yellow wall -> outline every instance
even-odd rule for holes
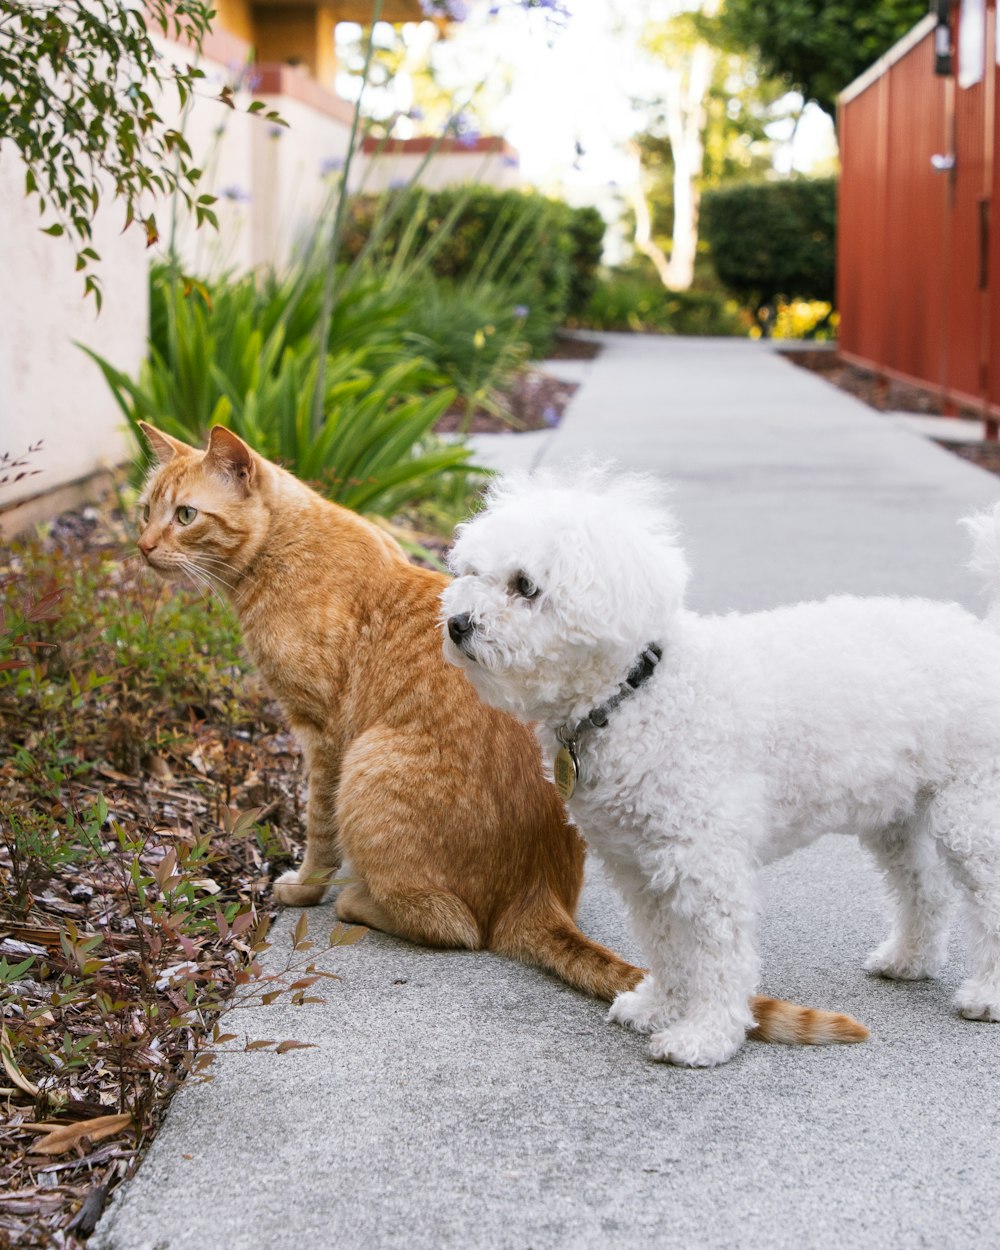
[[[254,23],[248,0],[215,0],[216,17],[214,27],[223,30],[252,44],[255,42]]]
[[[332,88],[335,74],[334,29],[335,17],[333,8],[310,5],[255,5],[253,9],[257,61],[302,64],[322,85]]]

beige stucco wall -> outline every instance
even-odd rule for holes
[[[74,270],[74,250],[67,241],[40,233],[37,203],[24,197],[24,170],[15,149],[0,146],[0,268],[5,292],[0,300],[0,450],[18,454],[41,439],[44,447],[30,462],[40,473],[0,490],[0,509],[25,497],[89,476],[102,467],[121,462],[127,453],[122,416],[97,366],[75,345],[80,340],[124,370],[135,371],[143,357],[147,319],[147,287],[144,237],[138,228],[121,235],[121,212],[116,206],[100,213],[93,245],[102,257],[99,271],[104,291],[104,308],[98,317],[93,299],[83,300],[83,280]]]
[[[299,243],[311,232],[324,209],[330,209],[340,167],[348,150],[349,126],[343,119],[332,117],[288,96],[260,96],[288,122],[287,128],[258,127],[252,137],[252,182],[254,190],[251,252],[253,265],[285,266]]]
[[[430,190],[468,183],[481,183],[497,188],[516,188],[522,184],[518,165],[501,153],[488,153],[461,150],[438,152],[432,157],[420,175],[420,185]],[[351,179],[353,191],[362,181],[365,192],[377,193],[391,187],[407,184],[416,173],[424,157],[417,153],[394,153],[386,151],[369,160],[371,167],[366,170],[365,162],[359,162],[358,174]]]

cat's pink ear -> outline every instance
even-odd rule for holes
[[[210,432],[206,461],[212,465],[227,478],[239,482],[248,490],[253,481],[256,467],[254,453],[241,439],[225,427],[215,425]]]
[[[162,465],[168,463],[178,456],[188,455],[194,453],[194,448],[170,435],[163,432],[143,421],[139,421],[138,425],[147,439],[158,462]]]

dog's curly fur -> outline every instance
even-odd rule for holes
[[[510,479],[494,484],[485,512],[461,529],[451,557],[457,580],[444,592],[443,615],[469,618],[457,644],[446,638],[446,656],[462,667],[487,703],[537,722],[546,756],[556,754],[558,727],[575,724],[615,692],[646,645],[657,642],[664,654],[651,679],[613,711],[606,728],[584,730],[579,741],[582,778],[571,802],[572,813],[623,893],[651,971],[636,989],[617,996],[608,1017],[649,1034],[652,1056],[688,1066],[725,1063],[740,1048],[751,1020],[746,1003],[757,985],[757,867],[833,831],[854,832],[874,854],[895,896],[896,914],[889,936],[865,961],[869,971],[900,980],[933,977],[944,961],[949,901],[956,885],[968,901],[973,971],[956,995],[958,1010],[971,1019],[1000,1020],[1000,697],[1000,609],[982,622],[955,605],[912,599],[839,597],[746,615],[700,617],[682,606],[689,571],[655,483],[593,470],[570,482],[550,478]],[[1000,602],[1000,505],[995,513],[971,520],[977,568],[991,579]]]

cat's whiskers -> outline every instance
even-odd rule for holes
[[[194,580],[197,585],[217,597],[222,605],[226,606],[225,600],[205,571],[201,570],[189,558],[181,557],[178,561],[177,567]]]
[[[242,576],[241,570],[230,562],[217,557],[208,555],[200,552],[197,557],[190,558],[196,558],[199,563],[203,565],[208,564],[214,564],[231,572],[238,577]]]
[[[188,563],[199,569],[199,571],[211,580],[216,581],[226,586],[232,590],[236,590],[237,584],[223,577],[221,573],[214,569],[206,566],[206,562],[210,557],[198,556],[200,557],[187,557]]]

